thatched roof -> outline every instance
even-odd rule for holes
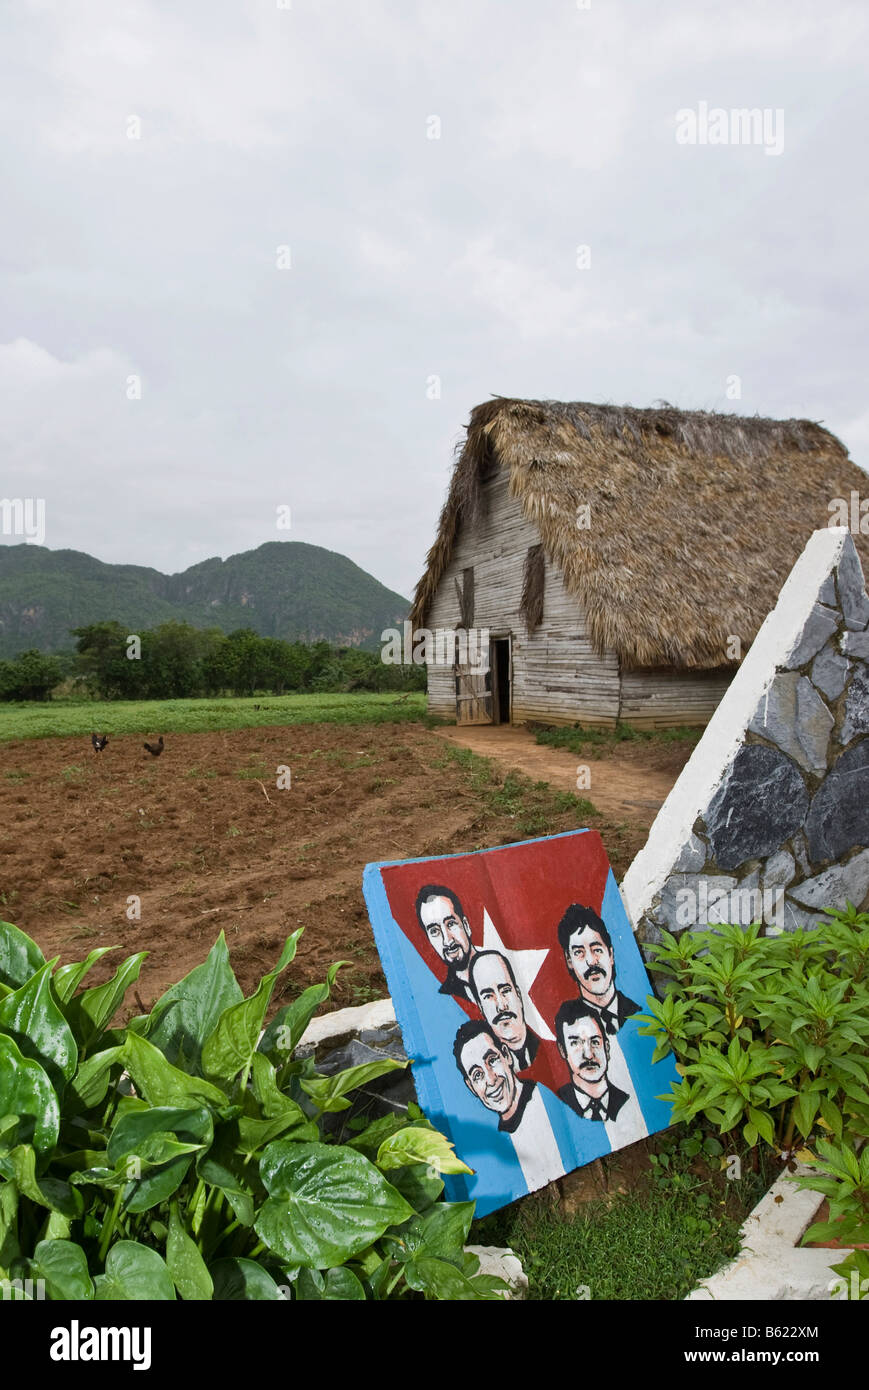
[[[583,607],[596,650],[614,649],[626,666],[718,667],[725,664],[728,638],[739,635],[745,653],[812,530],[829,524],[831,499],[869,492],[869,477],[851,461],[841,442],[817,423],[679,410],[666,404],[651,409],[495,398],[473,409],[424,574],[417,587],[411,620],[422,627],[461,526],[475,526],[486,503],[482,481],[495,467],[507,470],[511,494],[519,500],[525,517],[536,523],[548,559],[562,570],[567,587]],[[577,528],[578,507],[590,505],[591,529]],[[869,540],[854,536],[865,568],[869,573]]]

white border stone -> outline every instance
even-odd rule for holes
[[[707,1301],[758,1300],[833,1300],[842,1297],[831,1290],[831,1285],[841,1278],[831,1267],[840,1263],[851,1253],[849,1249],[800,1248],[798,1242],[816,1216],[822,1200],[820,1193],[798,1187],[784,1175],[776,1181],[751,1212],[741,1228],[742,1242],[740,1252],[730,1264],[705,1280],[687,1296],[688,1300]],[[810,1176],[815,1170],[799,1164],[794,1176]]]
[[[313,1019],[300,1040],[298,1047],[318,1047],[328,1042],[338,1042],[352,1035],[357,1035],[364,1030],[384,1028],[396,1023],[396,1017],[391,997],[387,997],[360,1006],[350,1007],[322,1015]]]

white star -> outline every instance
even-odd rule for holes
[[[485,907],[483,913],[483,950],[495,950],[508,959],[523,997],[526,1023],[544,1040],[554,1041],[554,1035],[537,1009],[531,997],[530,990],[549,952],[549,948],[539,949],[535,948],[509,949],[505,947]]]

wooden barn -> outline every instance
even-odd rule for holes
[[[540,722],[659,727],[707,722],[812,530],[830,523],[832,499],[869,492],[869,479],[834,436],[816,423],[703,412],[495,398],[473,409],[410,618],[415,630],[483,632],[486,652],[476,662],[464,652],[427,667],[430,713],[466,723]],[[854,536],[867,569],[869,542]]]

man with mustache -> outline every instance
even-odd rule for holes
[[[609,1081],[607,1074],[610,1052],[609,1041],[597,1011],[579,999],[567,1001],[561,1005],[556,1016],[555,1025],[558,1047],[570,1070],[572,1080],[558,1091],[559,1098],[584,1118],[596,1121],[614,1121],[630,1097]]]
[[[477,1003],[469,979],[469,966],[477,950],[472,943],[470,926],[459,899],[453,891],[441,885],[429,884],[420,889],[416,898],[415,908],[419,925],[426,934],[430,945],[447,966],[447,975],[438,992],[463,998]]]
[[[489,1025],[481,1020],[468,1020],[456,1032],[453,1050],[457,1067],[468,1089],[490,1111],[498,1115],[497,1132],[507,1135],[529,1191],[534,1191],[566,1172],[562,1152],[574,1156],[580,1151],[588,1161],[610,1150],[609,1136],[602,1126],[580,1124],[574,1117],[569,1116],[552,1091],[530,1079],[521,1079],[516,1075],[513,1053],[496,1036]],[[498,1162],[503,1163],[506,1156],[503,1145],[498,1145]]]
[[[526,1025],[522,995],[518,988],[510,961],[498,951],[484,950],[476,953],[471,963],[469,976],[475,999],[486,1021],[499,1041],[512,1051],[516,1071],[520,1072],[531,1066],[540,1046],[540,1037]]]
[[[607,1034],[611,1036],[615,1035],[630,1016],[639,1012],[641,1007],[616,988],[614,955],[610,935],[603,921],[591,908],[573,904],[566,911],[557,928],[558,940],[564,955],[565,964],[578,985],[581,999],[591,1008],[596,1011]]]

